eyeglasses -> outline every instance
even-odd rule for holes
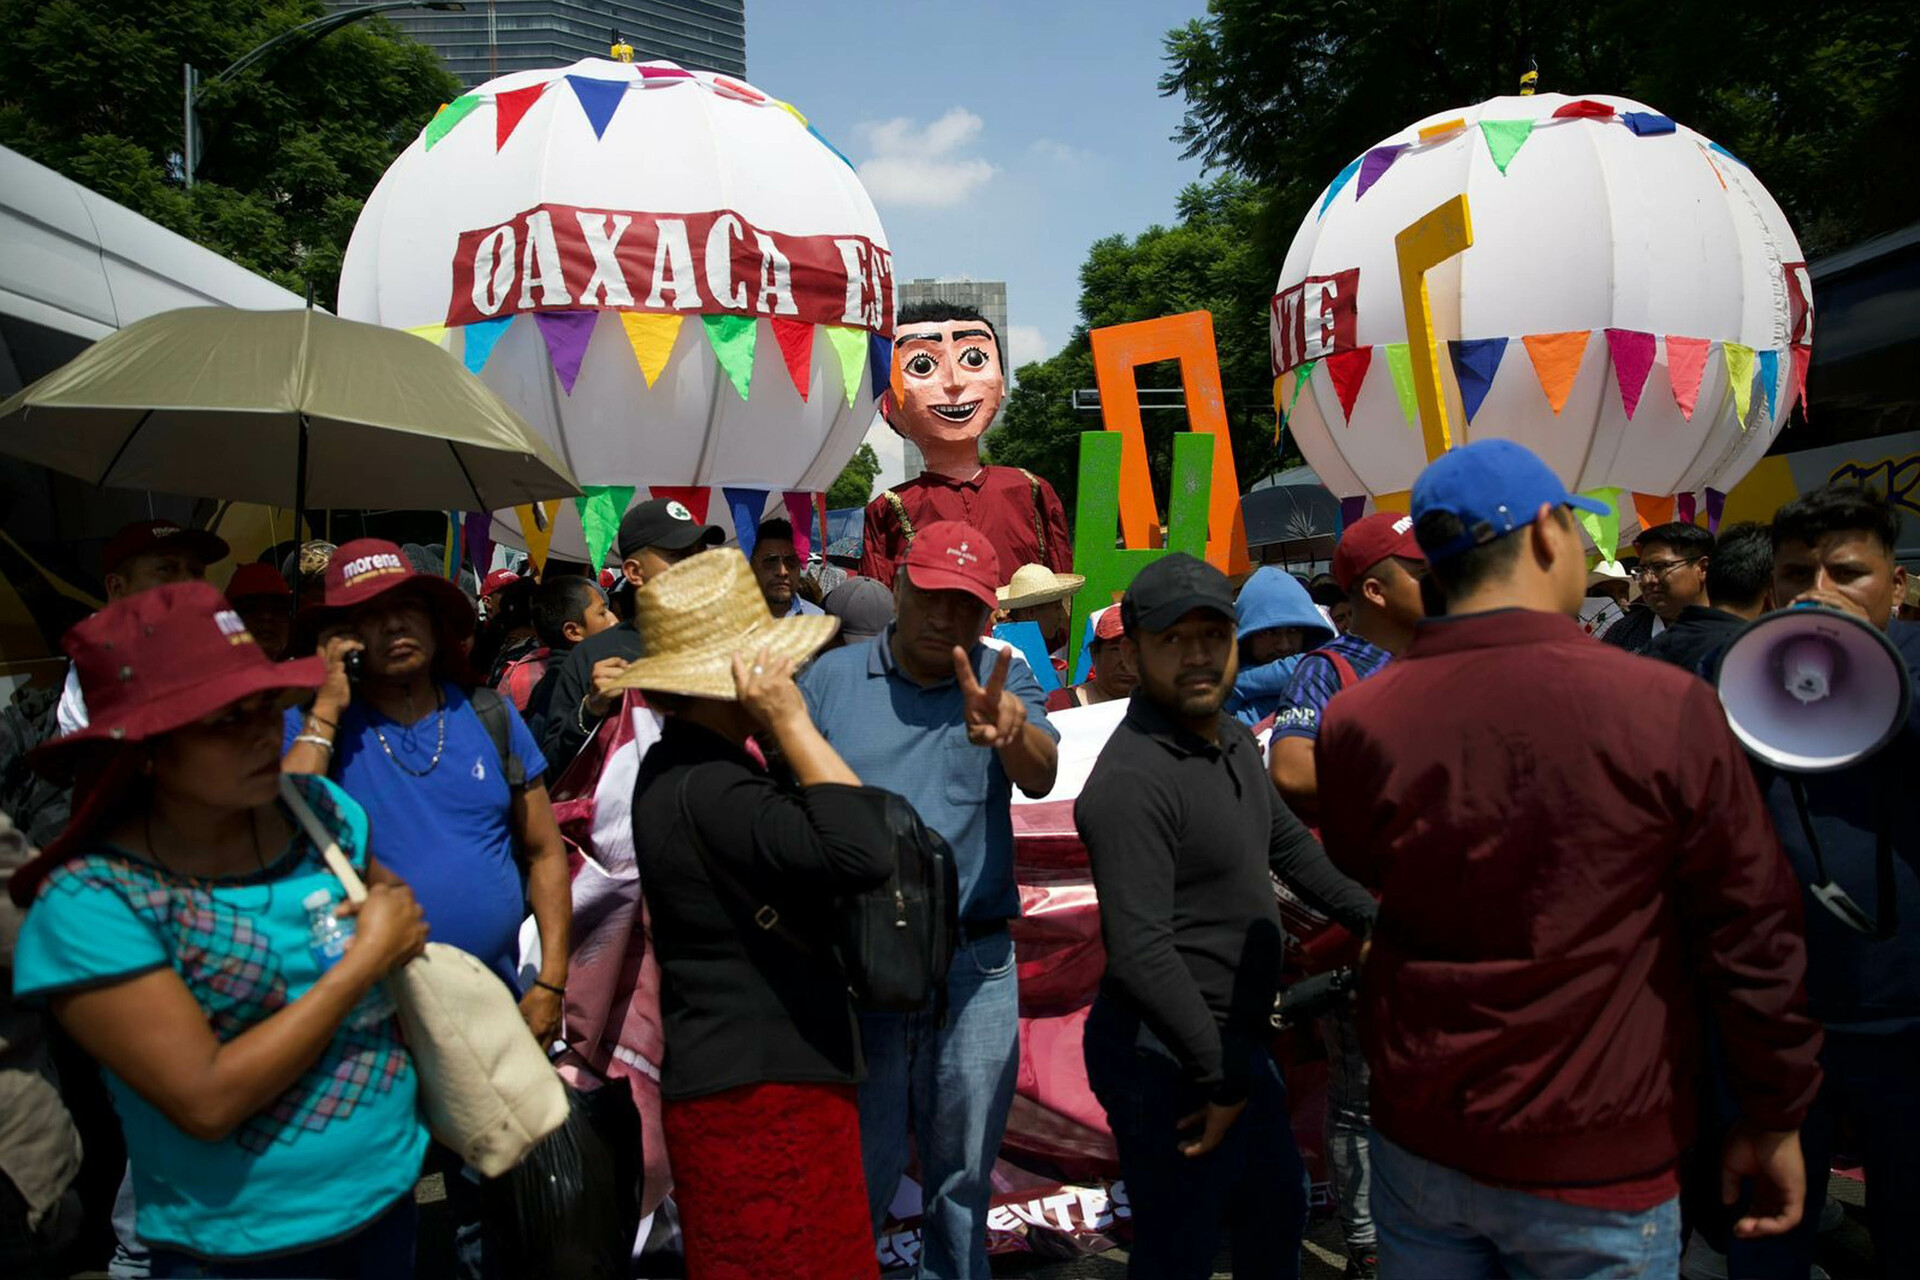
[[[1636,570],[1636,576],[1643,578],[1652,578],[1658,581],[1663,581],[1676,569],[1684,565],[1696,563],[1699,557],[1654,562],[1650,561],[1641,561]]]

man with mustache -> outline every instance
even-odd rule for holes
[[[860,1124],[870,1209],[876,1230],[883,1224],[906,1165],[908,1131],[917,1143],[924,1203],[922,1248],[916,1275],[923,1280],[989,1280],[985,1240],[992,1171],[1012,1101],[1018,1068],[1018,987],[1008,921],[1020,913],[1009,805],[1013,785],[1035,798],[1052,790],[1057,766],[1057,734],[1046,718],[1039,684],[1008,645],[982,640],[1001,579],[993,548],[979,529],[955,522],[933,522],[920,531],[895,577],[897,618],[872,640],[823,653],[798,680],[816,727],[865,783],[901,794],[951,846],[959,874],[961,939],[948,975],[944,1017],[937,1006],[911,1014],[860,1012],[867,1077],[860,1088]]]
[[[1018,566],[1038,563],[1063,573],[1071,570],[1072,550],[1063,506],[1049,482],[1021,468],[982,465],[978,441],[994,420],[1005,394],[1003,353],[994,326],[973,308],[935,301],[904,307],[896,321],[891,386],[882,408],[892,428],[920,448],[926,463],[923,474],[877,496],[866,507],[861,574],[889,584],[918,531],[937,521],[961,521],[978,530],[994,548],[998,566],[996,587],[1005,586]]]
[[[1286,1090],[1267,1046],[1285,939],[1269,872],[1359,936],[1375,914],[1370,895],[1331,867],[1318,844],[1276,794],[1251,731],[1222,709],[1234,682],[1237,644],[1233,589],[1218,568],[1176,552],[1141,569],[1120,604],[1124,650],[1139,679],[1125,717],[1105,746],[1074,809],[1096,881],[1107,964],[1083,1041],[1089,1081],[1109,1116],[1132,1208],[1134,1233],[1128,1273],[1139,1280],[1203,1280],[1212,1273],[1224,1219],[1237,1279],[1297,1277],[1307,1207],[1302,1164],[1290,1129]]]

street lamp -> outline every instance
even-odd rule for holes
[[[285,31],[256,47],[204,84],[211,85],[231,78],[260,62],[270,54],[292,45],[314,41],[360,19],[386,11],[415,8],[446,12],[463,12],[466,6],[456,0],[383,0],[375,3],[339,10]],[[200,156],[197,106],[204,87],[195,68],[190,63],[184,65],[184,143],[182,157],[185,186],[192,188]]]

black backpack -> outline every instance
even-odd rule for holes
[[[865,786],[860,789],[871,802],[882,805],[891,840],[894,869],[885,884],[839,899],[833,929],[833,957],[859,1007],[875,1011],[912,1012],[932,1006],[944,1015],[947,973],[959,938],[957,865],[947,841],[927,827],[903,796]],[[817,948],[782,922],[778,910],[743,885],[728,867],[710,855],[693,822],[686,798],[691,771],[682,780],[677,798],[681,823],[716,886],[747,908],[755,924],[804,954],[815,955]]]

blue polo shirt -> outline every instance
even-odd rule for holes
[[[1018,917],[1021,907],[1013,873],[1013,840],[1009,808],[1012,784],[995,751],[967,741],[962,690],[952,678],[924,687],[897,670],[890,647],[893,625],[873,640],[824,653],[797,680],[816,726],[864,783],[900,794],[953,849],[960,879],[960,917],[970,922]],[[1059,740],[1044,711],[1044,695],[1025,662],[1013,662],[1005,687],[1023,701],[1030,722]],[[989,680],[998,650],[977,642],[969,654],[981,684]]]

